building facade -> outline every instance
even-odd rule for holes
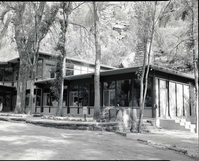
[[[196,123],[196,110],[194,104],[194,100],[195,96],[194,91],[194,76],[161,67],[160,66],[150,65],[150,70],[149,74],[148,85],[144,115],[145,118],[179,119],[184,118],[192,123]],[[140,83],[138,73],[142,66],[138,66],[126,68],[116,68],[103,65],[102,64],[100,74],[100,96],[101,107],[109,107],[111,106],[118,109],[123,108],[135,108],[139,112]],[[88,107],[88,115],[92,116],[94,112],[94,64],[89,62],[77,60],[78,59],[66,58],[66,75],[64,79],[63,114],[68,115],[80,116],[83,115],[83,108],[84,106]],[[56,57],[45,53],[40,53],[40,55],[37,67],[37,79],[34,92],[35,96],[34,107],[33,112],[49,114],[56,114],[57,105],[53,96],[50,90],[51,85],[50,81],[55,78],[54,70],[56,63]],[[0,64],[0,100],[3,104],[3,111],[13,111],[15,107],[16,97],[16,91],[19,60],[19,58]],[[30,88],[29,82],[27,82],[27,98],[26,102],[28,107],[28,95],[30,92],[29,88]]]

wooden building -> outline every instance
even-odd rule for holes
[[[192,123],[196,123],[196,110],[194,104],[194,76],[161,67],[160,66],[150,65],[149,79],[147,93],[144,115],[145,118],[167,119],[181,119],[183,118]],[[70,58],[66,58],[66,75],[64,79],[63,115],[70,115],[79,116],[83,115],[83,106],[88,106],[88,115],[92,116],[94,112],[94,64],[92,63]],[[137,66],[125,68],[116,68],[103,65],[102,64],[100,74],[100,96],[101,107],[110,106],[117,108],[136,108],[139,113],[139,101],[140,85],[138,77],[136,73],[141,70],[141,66]],[[35,84],[35,107],[32,111],[47,114],[55,114],[56,110],[56,105],[54,105],[54,98],[50,90],[50,82],[55,76],[53,69],[55,66],[55,61],[56,57],[45,53],[40,53],[40,56],[37,68],[37,80]],[[10,111],[14,110],[16,99],[17,72],[18,72],[19,59],[15,59],[0,64],[0,101],[3,102],[3,111]],[[28,104],[29,83],[27,81],[27,106]]]

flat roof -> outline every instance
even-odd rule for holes
[[[67,60],[77,61],[77,62],[93,65],[94,65],[96,64],[85,60],[81,60],[76,58],[66,57]],[[16,63],[18,62],[19,57],[18,57],[11,59],[7,61],[0,61],[0,64],[5,64],[9,62]],[[58,55],[59,54],[54,54],[46,53],[42,51],[43,52],[38,52],[42,55],[45,55],[53,57],[57,57]],[[115,67],[109,66],[101,64],[101,68],[102,67],[113,69],[118,69]]]
[[[143,66],[136,66],[132,67],[124,68],[120,68],[104,71],[102,71],[100,72],[100,76],[106,76],[119,74],[123,74],[127,73],[136,72],[140,68]],[[162,67],[154,65],[150,65],[150,68],[156,71],[158,71],[179,76],[182,77],[190,79],[194,79],[194,76],[190,74],[184,73],[177,71]],[[75,80],[88,78],[92,78],[93,75],[94,77],[94,72],[90,73],[86,73],[86,74],[73,75],[67,76],[63,79],[68,80]],[[56,78],[50,78],[52,79],[47,79],[35,82],[38,83],[44,83],[50,81],[48,80],[52,80]]]

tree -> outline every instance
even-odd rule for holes
[[[59,18],[60,28],[61,29],[58,42],[56,48],[56,50],[59,50],[61,54],[59,59],[60,67],[62,67],[62,69],[60,69],[59,79],[60,83],[60,87],[57,87],[60,89],[59,98],[58,108],[56,114],[56,115],[61,116],[62,114],[63,98],[64,86],[65,68],[66,52],[65,45],[66,39],[66,35],[68,24],[68,17],[71,12],[72,7],[72,3],[70,2],[63,2],[62,4],[61,2],[61,7],[62,11],[60,11],[62,17],[60,20]]]
[[[96,2],[94,1],[93,1],[94,21],[94,30],[95,46],[96,57],[95,62],[95,67],[94,82],[95,96],[94,107],[95,105],[94,110],[94,114],[93,118],[95,119],[99,119],[100,117],[100,70],[101,54],[101,47],[99,43],[99,32],[98,21],[97,23],[98,19],[97,10]]]
[[[26,86],[29,75],[29,68],[31,71],[31,78],[32,76],[31,83],[31,90],[30,105],[32,105],[33,99],[33,87],[35,79],[36,65],[38,57],[39,48],[41,40],[44,38],[49,28],[52,24],[58,11],[58,3],[53,4],[49,3],[47,6],[45,2],[11,2],[13,3],[5,2],[1,2],[1,5],[4,9],[1,15],[3,21],[6,16],[10,19],[10,23],[12,23],[14,30],[15,39],[20,60],[19,73],[17,91],[17,101],[15,111],[15,113],[25,113],[25,108]],[[29,112],[30,114],[30,107]]]
[[[155,18],[156,12],[156,3],[158,2],[154,2],[155,4],[154,4],[150,2],[144,2],[142,3],[136,3],[134,6],[134,16],[131,20],[132,22],[130,23],[134,24],[138,24],[136,26],[134,25],[131,26],[134,31],[136,34],[136,43],[137,53],[143,55],[143,62],[142,67],[138,73],[139,76],[140,74],[140,95],[139,104],[140,108],[139,113],[139,120],[137,129],[139,133],[140,131],[141,133],[141,128],[145,103],[146,95],[147,91],[148,79],[149,68],[151,56],[151,48],[153,40],[154,28]]]

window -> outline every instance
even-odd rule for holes
[[[87,84],[83,84],[81,85],[71,85],[69,96],[69,106],[76,106],[74,107],[83,106],[88,106],[89,104],[89,85]]]
[[[50,93],[44,93],[43,96],[44,97],[43,101],[43,105],[46,106],[52,106],[52,99],[50,97]]]
[[[82,74],[81,73],[81,66],[77,65],[75,65],[74,68],[74,75]]]
[[[5,81],[10,81],[11,83],[12,79],[12,67],[5,67],[4,77],[5,75],[4,80]]]
[[[87,84],[82,84],[84,85],[79,85],[79,106],[88,106],[89,104],[88,105],[89,97],[89,85]]]
[[[148,84],[146,97],[145,104],[146,107],[152,107],[152,77],[148,77]],[[135,97],[135,98],[133,102],[133,105],[136,106],[140,106],[139,103],[140,105],[139,99],[140,101],[140,80],[136,79],[135,78],[134,87],[134,92],[133,90]]]
[[[82,66],[82,71],[81,69],[82,72],[80,73],[84,74],[89,72],[87,70],[89,69],[85,66]]]
[[[14,81],[17,81],[18,79],[18,71],[19,67],[15,66],[14,69]]]
[[[26,101],[26,106],[29,106],[29,102],[30,94],[30,90],[26,90],[26,99],[25,103]]]
[[[104,82],[103,99],[103,106],[115,106],[115,81],[110,81],[112,82]]]
[[[37,72],[36,77],[38,78],[42,78],[43,68],[43,60],[38,60],[37,67]]]
[[[78,91],[70,91],[69,100],[69,106],[73,106],[77,107],[78,105]]]
[[[41,106],[41,99],[42,101],[41,96],[41,89],[36,89],[36,106]]]
[[[78,105],[78,85],[72,85],[70,86],[69,101],[69,106],[73,106],[77,107]]]
[[[4,68],[0,68],[0,81],[4,81],[3,80]]]
[[[94,72],[95,69],[90,67],[88,67],[88,73],[90,73]]]
[[[66,63],[66,76],[71,75],[75,74],[74,73],[74,65],[70,63]]]
[[[131,89],[132,91],[131,84],[131,80],[120,80],[122,81],[117,81],[117,106],[129,106],[130,102],[131,100],[132,102],[132,98]]]

